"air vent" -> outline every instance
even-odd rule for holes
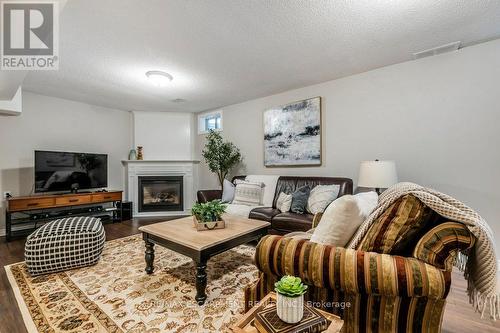
[[[181,98],[179,98],[171,100],[171,102],[176,103],[182,103],[186,102],[186,100]]]
[[[455,51],[459,49],[461,45],[461,41],[456,41],[458,42],[454,42],[446,44],[433,48],[418,52],[414,53],[413,54],[414,59],[418,59],[431,56],[448,52]]]

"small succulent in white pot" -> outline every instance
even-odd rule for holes
[[[287,275],[282,277],[279,281],[275,283],[275,290],[277,293],[277,302],[276,304],[278,317],[285,322],[293,324],[301,321],[303,317],[304,295],[307,290],[307,285],[303,284],[300,278]]]

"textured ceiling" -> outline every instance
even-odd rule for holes
[[[321,0],[307,1],[287,0],[69,0],[63,11],[60,24],[60,71],[32,72],[26,78],[23,85],[26,90],[125,110],[198,111],[210,109],[337,78],[412,59],[412,53],[457,40],[467,44],[500,36],[500,1],[446,0],[367,0],[345,1]],[[175,77],[168,87],[158,88],[149,83],[144,74],[147,70],[165,70]],[[173,103],[173,99],[185,99],[184,103]]]

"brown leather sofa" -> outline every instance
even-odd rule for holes
[[[346,194],[352,194],[353,190],[353,184],[352,180],[348,178],[332,177],[314,177],[280,176],[277,183],[272,207],[260,207],[253,209],[250,213],[249,218],[267,221],[271,223],[270,233],[283,235],[290,232],[299,231],[306,231],[312,228],[313,214],[298,214],[290,212],[282,213],[276,206],[276,202],[281,192],[291,193],[304,185],[308,185],[312,188],[318,185],[340,185],[339,197]],[[197,192],[198,202],[206,202],[222,198],[222,190],[201,190]],[[246,176],[237,176],[233,178],[233,182],[237,179],[244,179]]]

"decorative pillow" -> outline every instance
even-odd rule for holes
[[[304,214],[306,211],[307,202],[310,192],[310,186],[306,185],[299,188],[293,193],[291,194],[292,196],[292,201],[290,210],[294,213],[300,214]]]
[[[475,242],[475,238],[464,224],[456,222],[443,222],[426,233],[419,241],[415,247],[413,253],[413,257],[421,260],[442,270],[451,271],[454,262],[459,252],[465,252],[467,255],[467,250],[473,247]]]
[[[312,189],[309,196],[307,204],[307,211],[312,214],[323,213],[328,205],[332,202],[337,198],[339,193],[340,187],[339,185],[318,185]]]
[[[233,183],[226,179],[224,179],[223,186],[223,190],[222,197],[221,201],[224,203],[230,203],[233,201],[235,194],[235,186]]]
[[[263,183],[264,185],[262,203],[264,206],[271,207],[273,206],[273,204],[276,188],[277,183],[279,176],[275,175],[249,175],[244,179],[247,181],[257,183]]]
[[[358,250],[368,251],[389,254],[406,255],[412,252],[416,244],[424,233],[437,224],[439,224],[440,216],[425,205],[417,198],[410,194],[402,197],[397,200],[390,206],[376,219],[359,245]]]
[[[378,200],[378,196],[376,192],[365,192],[354,195],[345,195],[335,200],[328,206],[323,214],[319,223],[315,229],[311,238],[312,242],[340,247],[344,247],[349,241],[362,223],[376,207]]]
[[[237,204],[251,206],[257,206],[261,204],[263,187],[263,183],[257,183],[239,180],[236,180],[235,195],[232,204]]]
[[[287,194],[283,192],[282,191],[279,195],[279,196],[276,203],[276,208],[280,210],[282,213],[290,211],[291,206],[292,202],[292,196],[291,194]]]

